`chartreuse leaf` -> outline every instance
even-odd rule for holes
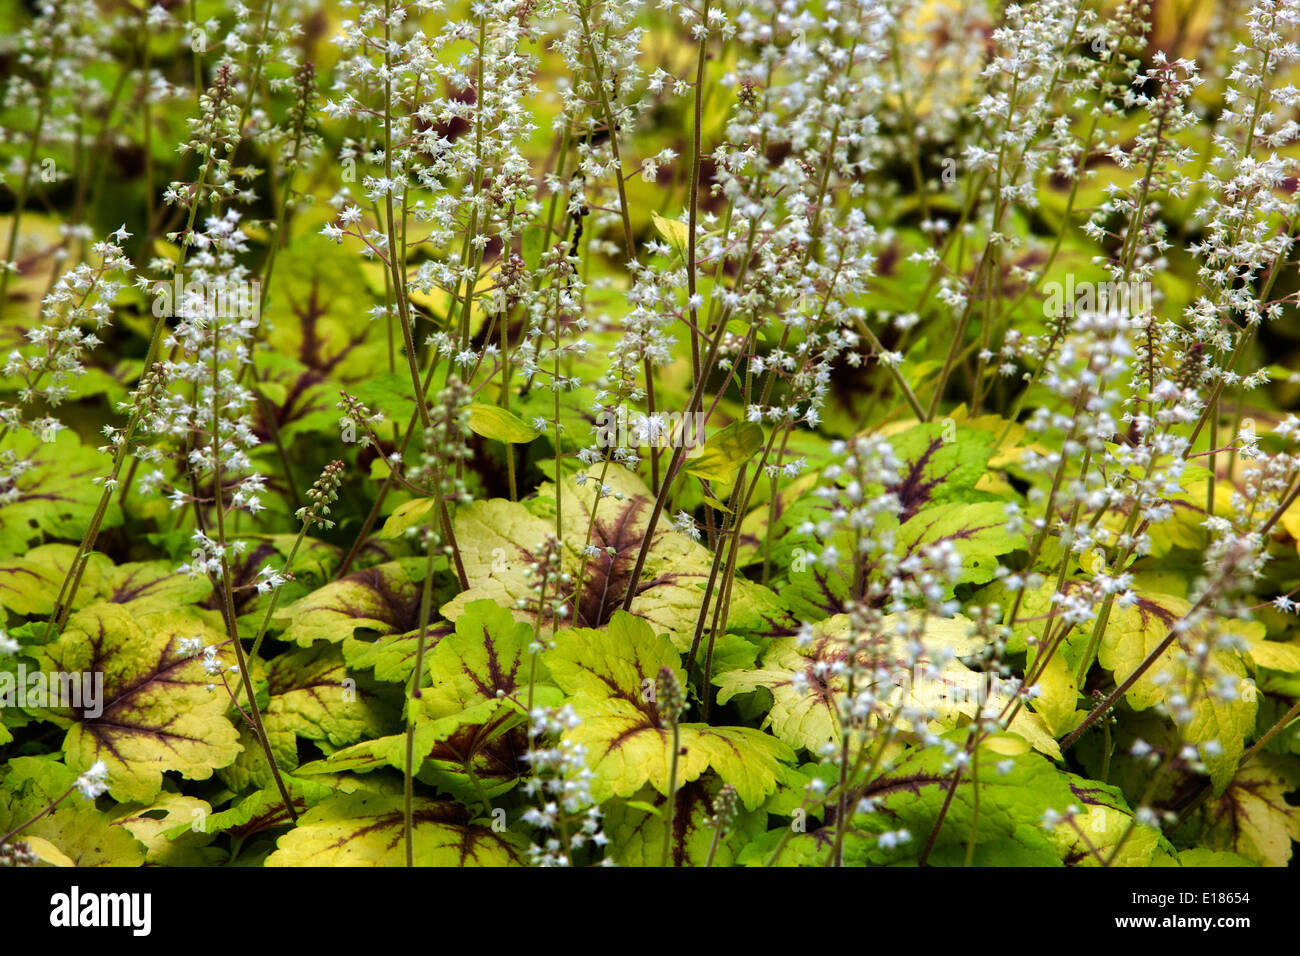
[[[296,827],[279,838],[276,851],[267,858],[266,866],[405,866],[405,826],[402,797],[363,792],[329,797],[301,816]],[[508,832],[496,833],[489,827],[470,824],[467,811],[458,804],[416,798],[413,810],[414,863],[418,866],[509,866],[522,864],[522,848]]]
[[[389,562],[349,574],[314,591],[289,606],[276,612],[275,619],[287,623],[282,639],[306,647],[318,640],[339,642],[351,637],[358,629],[365,628],[385,634],[406,634],[420,627],[421,594],[426,559],[414,558]]]
[[[537,435],[537,431],[527,422],[507,409],[494,405],[483,403],[474,403],[469,406],[469,427],[474,433],[490,439],[512,444],[525,444],[532,441]]]
[[[386,538],[394,538],[402,535],[412,528],[419,527],[436,520],[438,516],[436,499],[430,498],[416,498],[397,507],[388,518],[380,532],[380,536]]]
[[[1097,807],[1106,826],[1094,834],[1104,843],[1113,829],[1126,828],[1133,821],[1118,790],[1064,773],[1033,751],[1009,754],[994,738],[981,747],[974,773],[966,772],[956,790],[928,861],[934,865],[963,865],[972,832],[975,840],[974,864],[1054,866],[1063,862],[1083,863],[1087,850],[1078,851],[1077,832],[1065,821],[1045,828],[1045,815],[1050,811],[1064,818],[1072,805],[1091,828]],[[906,828],[914,839],[892,848],[882,847],[871,838],[846,842],[846,862],[899,863],[915,860],[944,803],[951,778],[951,758],[939,747],[929,747],[905,759],[862,792],[874,808],[855,817],[855,824],[867,833]],[[1128,841],[1137,841],[1126,851],[1126,861],[1143,866],[1161,841],[1155,830],[1139,824]],[[978,789],[978,816],[976,812],[976,785]]]
[[[138,866],[144,861],[145,849],[132,833],[118,825],[75,791],[55,808],[24,828],[18,838],[28,841],[45,862],[64,866]],[[45,809],[71,787],[79,772],[50,757],[14,756],[7,761],[0,785],[0,833],[7,833]]]
[[[226,856],[225,850],[209,846],[213,838],[204,832],[203,825],[213,809],[206,801],[182,794],[164,791],[150,804],[129,804],[121,806],[114,815],[113,824],[130,832],[145,848],[145,861],[148,865],[169,866],[199,866],[220,864]]]
[[[1029,703],[1034,712],[1040,716],[1053,737],[1062,737],[1069,733],[1086,715],[1076,707],[1080,691],[1075,676],[1067,661],[1066,656],[1059,651],[1048,657],[1035,683],[1040,695]],[[1034,666],[1043,652],[1040,644],[1029,658],[1028,666]]]
[[[372,642],[347,637],[342,644],[343,657],[351,671],[373,669],[375,680],[403,683],[407,682],[415,665],[415,659],[420,638],[424,637],[424,649],[426,656],[444,638],[452,632],[452,625],[444,621],[430,624],[427,630],[419,627],[407,633],[382,635]]]
[[[604,831],[611,841],[608,852],[617,864],[625,866],[659,866],[663,845],[667,798],[646,787],[636,800],[615,799],[606,804],[604,815]],[[670,866],[704,866],[716,833],[711,821],[720,782],[697,780],[679,787],[674,814],[674,833],[670,845]],[[713,861],[713,866],[731,866],[740,848],[764,833],[766,813],[737,808],[736,818],[726,835],[720,840]]]
[[[1206,511],[1209,471],[1202,466],[1183,464],[1180,468],[1175,487],[1167,489],[1161,494],[1170,505],[1168,516],[1146,525],[1147,553],[1152,557],[1163,557],[1175,549],[1200,550],[1204,548]],[[1099,524],[1114,534],[1121,534],[1129,518],[1128,507],[1120,506],[1107,508]],[[1233,514],[1232,487],[1218,484],[1215,489],[1214,511],[1218,514]],[[1131,480],[1141,480],[1148,465],[1130,465],[1128,472]],[[1168,459],[1155,462],[1153,467],[1167,471],[1170,463]]]
[[[1250,640],[1249,657],[1255,666],[1291,674],[1300,673],[1300,643],[1266,640],[1262,634]]]
[[[667,218],[652,211],[652,221],[656,229],[684,259],[686,255],[686,248],[689,241],[689,226],[681,221]]]
[[[477,703],[507,697],[517,697],[528,681],[528,648],[534,638],[534,628],[527,623],[516,621],[511,613],[493,601],[471,601],[456,622],[454,632],[438,643],[426,660],[433,685],[424,694],[430,714],[441,716],[457,713]],[[534,673],[534,680],[545,680],[545,670]]]
[[[31,549],[22,557],[9,557],[0,564],[0,607],[17,614],[47,616],[51,614],[67,573],[78,550],[77,546],[62,544],[50,544]],[[111,561],[102,554],[92,553],[83,572],[82,583],[74,602],[74,609],[79,609],[97,600],[106,575],[111,575],[115,570]]]
[[[1218,797],[1210,799],[1197,813],[1204,825],[1203,847],[1211,850],[1230,851],[1264,866],[1285,867],[1291,859],[1293,841],[1300,841],[1300,819],[1285,796],[1300,787],[1300,761],[1293,757],[1262,752],[1239,771]]]
[[[1090,784],[1084,789],[1076,785],[1075,794],[1086,794],[1088,799],[1079,804],[1080,812],[1050,828],[1050,837],[1066,864],[1088,867],[1100,867],[1106,865],[1125,867],[1142,867],[1152,865],[1171,848],[1154,827],[1145,826],[1130,827],[1133,817],[1114,790],[1098,788]]]
[[[956,657],[976,654],[981,644],[971,637],[971,622],[965,618],[927,619],[919,638],[925,650],[919,657],[911,654],[905,645],[917,629],[915,616],[886,616],[870,650],[861,651],[860,666],[887,667],[895,672],[894,682],[878,691],[877,702],[887,713],[902,707],[919,708],[933,715],[931,729],[949,729],[975,716],[981,706],[996,715],[1011,700],[1007,692],[988,676],[964,666]],[[766,646],[759,669],[735,669],[715,676],[720,704],[763,687],[772,693],[773,703],[764,725],[785,743],[817,753],[823,745],[840,740],[839,698],[845,691],[844,678],[832,675],[849,660],[850,617],[839,614],[815,626],[811,641],[802,646],[797,638],[776,638]],[[1060,749],[1037,715],[1021,710],[1012,721],[1009,729],[1049,756],[1060,758]],[[926,676],[931,665],[940,669],[936,679]]]
[[[685,472],[706,480],[721,482],[731,481],[738,469],[756,453],[763,445],[763,430],[759,425],[749,422],[738,421],[730,424],[707,438],[702,449],[697,452],[688,452],[683,468]]]
[[[604,479],[609,495],[598,500],[595,478],[579,485],[575,479],[564,479],[559,486],[544,484],[530,506],[498,499],[481,501],[460,510],[456,517],[456,533],[470,588],[442,607],[441,614],[454,621],[471,601],[488,598],[513,609],[519,619],[534,621],[536,603],[526,571],[547,538],[555,536],[555,512],[558,495],[563,539],[562,565],[570,578],[561,585],[561,594],[573,599],[579,576],[584,586],[569,620],[579,627],[604,627],[622,605],[654,503],[647,489],[636,476],[618,466],[609,468]],[[661,520],[656,528],[630,611],[649,622],[657,632],[667,632],[679,649],[689,648],[711,567],[711,553]],[[795,623],[772,591],[738,576],[731,591],[730,631],[770,634]],[[596,550],[583,568],[582,552],[586,543]]]
[[[84,572],[74,605],[74,610],[99,601],[128,606],[134,614],[169,610],[202,601],[211,593],[212,585],[206,577],[196,577],[177,572],[172,562],[162,561],[132,563],[116,566],[102,554],[92,553]],[[0,606],[17,614],[46,616],[52,613],[60,590],[78,551],[76,545],[52,544],[34,548],[21,558],[11,558],[0,564]]]
[[[647,783],[660,793],[668,793],[672,734],[664,727],[652,693],[661,667],[670,667],[684,684],[677,651],[666,637],[655,634],[647,622],[617,611],[606,631],[578,627],[557,633],[553,647],[542,655],[553,679],[567,695],[583,722],[564,736],[586,747],[594,777],[592,790],[597,802],[611,796],[632,797]],[[745,806],[753,808],[775,790],[794,751],[768,734],[745,727],[717,727],[684,722],[680,727],[682,752],[678,764],[678,782],[690,782],[711,769],[723,782],[732,783]]]
[[[268,735],[282,730],[335,748],[351,744],[364,737],[382,734],[397,716],[395,708],[385,702],[368,683],[350,676],[338,644],[320,643],[278,656],[266,667],[271,698],[263,716]]]
[[[273,352],[294,357],[309,370],[345,382],[370,378],[378,368],[387,368],[387,348],[381,324],[373,324],[368,316],[369,290],[359,261],[337,245],[313,233],[298,237],[278,254],[269,292],[267,342]]]
[[[953,580],[952,584],[984,584],[994,579],[998,566],[998,558],[1024,545],[1023,534],[1008,530],[1005,504],[998,502],[975,502],[971,503],[948,503],[925,509],[902,524],[897,533],[898,552],[904,560],[921,555],[927,547],[945,542],[952,542],[961,558],[962,570]]]
[[[1258,701],[1245,684],[1246,669],[1240,653],[1215,646],[1209,652],[1206,668],[1188,667],[1185,655],[1172,645],[1129,689],[1124,698],[1136,710],[1142,710],[1167,699],[1170,694],[1181,693],[1190,702],[1192,717],[1181,729],[1186,742],[1198,745],[1216,792],[1221,794],[1232,778],[1243,752],[1246,737],[1254,732]],[[1098,659],[1102,666],[1112,671],[1116,683],[1126,680],[1159,645],[1192,607],[1185,599],[1146,591],[1136,591],[1136,601],[1129,606],[1113,608],[1099,647]],[[1230,630],[1254,641],[1263,637],[1263,624],[1232,621],[1223,623]],[[1228,682],[1238,690],[1231,698],[1220,688]],[[1205,747],[1213,740],[1217,746]]]
[[[1215,868],[1224,867],[1247,868],[1259,865],[1248,858],[1235,853],[1209,850],[1202,848],[1190,848],[1179,852],[1176,857],[1153,861],[1154,866],[1176,866],[1202,868]]]
[[[80,772],[102,759],[108,766],[108,790],[117,800],[152,801],[161,789],[163,771],[176,771],[188,779],[207,780],[217,768],[228,766],[239,755],[238,732],[226,717],[230,697],[205,672],[201,655],[185,655],[178,646],[179,639],[202,638],[207,645],[219,647],[218,659],[229,668],[235,659],[223,636],[211,629],[199,615],[188,611],[158,612],[137,616],[121,605],[96,604],[72,616],[60,638],[40,651],[43,670],[103,681],[101,691],[91,700],[64,699],[73,706],[51,706],[43,712],[69,727],[62,747],[69,766]]]
[[[110,461],[96,450],[82,445],[72,430],[62,430],[47,443],[25,431],[12,430],[0,442],[0,451],[14,455],[17,461],[27,463],[22,470],[9,468],[16,477],[0,508],[0,554],[24,554],[31,543],[43,537],[79,539],[92,518],[102,495],[102,488],[93,480],[109,473]],[[103,527],[110,528],[122,523],[121,509],[113,497],[103,519]]]
[[[274,787],[274,777],[262,747],[250,726],[244,722],[239,728],[239,745],[242,749],[237,758],[227,766],[217,769],[217,775],[232,791],[241,792],[251,788]],[[297,735],[287,727],[273,723],[266,726],[268,742],[282,774],[294,770],[298,763]]]

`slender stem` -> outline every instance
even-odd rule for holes
[[[421,599],[421,615],[420,636],[417,642],[415,664],[411,679],[406,711],[404,774],[404,831],[406,867],[414,867],[414,825],[413,806],[414,746],[416,723],[416,709],[421,697],[421,685],[423,677],[423,660],[424,648],[428,638],[428,630],[431,613],[431,595],[433,588],[434,545],[431,540],[427,545],[427,550],[423,589]]]
[[[680,728],[678,719],[673,719],[671,727],[671,735],[672,751],[670,761],[669,784],[667,796],[667,813],[665,821],[665,831],[661,854],[660,867],[669,867],[671,845],[674,829],[675,806],[677,798],[677,781],[679,752],[681,748],[680,741]]]

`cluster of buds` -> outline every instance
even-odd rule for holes
[[[342,482],[345,466],[342,461],[333,460],[326,467],[306,495],[311,503],[295,511],[295,516],[306,525],[315,524],[325,530],[334,528],[334,522],[326,517],[330,512],[330,504],[337,500],[337,491]]]
[[[27,843],[23,841],[16,841],[12,843],[0,844],[0,868],[13,867],[31,867],[37,865],[40,859]]]
[[[710,826],[723,833],[729,832],[734,826],[739,812],[739,804],[737,792],[734,786],[729,783],[723,785],[714,800],[713,807],[713,812],[710,817]]]
[[[570,611],[568,604],[568,587],[571,583],[571,575],[561,569],[560,542],[552,535],[544,541],[522,573],[529,582],[531,596],[517,600],[516,609],[537,613],[537,632],[539,639],[544,621],[550,621],[554,628],[558,621],[567,617]],[[539,653],[542,648],[540,644],[535,642],[534,651]]]
[[[681,684],[673,670],[669,666],[665,665],[660,668],[656,681],[656,705],[663,727],[673,727],[678,723],[686,708],[686,701]]]

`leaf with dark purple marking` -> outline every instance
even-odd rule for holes
[[[660,668],[669,667],[684,685],[677,651],[665,636],[655,634],[645,621],[619,611],[605,631],[577,628],[558,633],[554,647],[542,654],[554,680],[567,695],[583,723],[565,733],[565,737],[586,747],[593,773],[592,792],[598,802],[612,796],[630,797],[647,784],[666,795],[669,785],[672,736],[659,715],[654,692]],[[695,780],[710,770],[735,787],[742,802],[752,809],[773,792],[784,777],[794,752],[784,743],[763,732],[746,727],[712,727],[701,723],[680,724],[681,751],[677,767],[679,783]]]
[[[941,422],[919,424],[899,434],[889,436],[888,441],[896,456],[903,464],[898,473],[900,481],[893,489],[902,507],[901,520],[905,522],[923,509],[947,502],[988,500],[994,497],[977,491],[976,486],[986,470],[995,439],[992,432]]]
[[[1260,754],[1238,772],[1219,798],[1209,800],[1195,815],[1205,823],[1205,845],[1212,850],[1232,851],[1263,866],[1286,867],[1291,860],[1294,841],[1300,841],[1300,821],[1286,795],[1300,788],[1300,761],[1293,757],[1265,752]]]
[[[371,299],[368,285],[358,259],[327,240],[311,233],[297,240],[279,255],[268,296],[268,318],[272,321],[266,340],[273,352],[293,356],[302,366],[319,376],[344,383],[370,378],[378,368],[387,368],[387,348],[384,325],[371,322],[367,309]]]
[[[279,838],[276,851],[266,859],[266,866],[401,866],[405,864],[405,820],[402,796],[363,792],[330,797],[313,807],[300,818],[296,827]],[[496,833],[490,827],[472,824],[467,810],[458,804],[416,797],[413,809],[414,864],[418,866],[515,866],[523,863],[523,850],[519,841],[508,833]]]
[[[986,740],[975,769],[968,772],[953,794],[929,859],[931,865],[958,866],[964,864],[968,845],[973,840],[975,865],[1052,866],[1085,862],[1076,851],[1075,830],[1065,821],[1046,827],[1043,816],[1050,811],[1063,818],[1071,805],[1091,815],[1094,807],[1102,808],[1098,818],[1114,816],[1112,829],[1127,828],[1134,820],[1117,788],[1094,784],[1094,793],[1081,795],[1074,785],[1080,778],[1061,772],[1041,755],[1011,745],[1001,734]],[[946,801],[952,763],[943,748],[933,747],[909,755],[883,774],[853,791],[851,805],[869,799],[871,811],[857,813],[845,847],[845,864],[901,864],[914,862]],[[1130,865],[1146,865],[1157,852],[1171,849],[1150,826],[1138,825],[1130,835]],[[878,839],[879,833],[907,830],[911,839],[885,846]],[[964,730],[949,735],[954,742],[963,742]],[[970,780],[972,771],[978,777],[978,794]],[[1096,834],[1104,843],[1108,838],[1109,830]]]
[[[536,621],[536,603],[525,571],[548,537],[555,536],[555,513],[558,502],[564,541],[563,568],[570,576],[560,592],[570,600],[569,622],[584,627],[604,627],[623,605],[654,502],[642,481],[621,467],[611,467],[604,478],[609,494],[597,501],[595,479],[580,485],[570,477],[557,486],[544,484],[529,505],[496,499],[478,502],[458,511],[455,528],[470,587],[442,608],[443,615],[454,621],[472,600],[487,598],[512,609],[520,620]],[[629,611],[647,621],[658,632],[667,632],[681,651],[690,646],[711,568],[711,552],[662,521],[657,525]],[[775,593],[738,575],[732,587],[728,631],[763,634],[785,633],[794,623]],[[584,562],[582,555],[586,548],[595,549]],[[581,594],[574,593],[581,577]],[[715,589],[710,608],[719,597]]]
[[[1244,655],[1216,641],[1200,663],[1177,646],[1169,646],[1130,687],[1124,697],[1134,710],[1143,710],[1179,695],[1190,704],[1188,718],[1179,725],[1184,742],[1199,746],[1216,793],[1221,793],[1232,779],[1245,748],[1245,741],[1255,730],[1258,701],[1247,679]],[[1191,604],[1183,598],[1136,589],[1133,603],[1123,606],[1116,602],[1100,642],[1097,661],[1111,672],[1117,685],[1133,674],[1190,612]],[[1264,624],[1226,619],[1219,623],[1223,630],[1240,634],[1246,641],[1264,636]],[[1183,637],[1188,642],[1207,639],[1204,625]],[[1224,686],[1232,688],[1232,693],[1224,693]]]
[[[129,867],[142,865],[146,849],[128,829],[114,824],[110,817],[76,794],[57,803],[52,810],[47,809],[74,785],[79,772],[49,755],[39,757],[14,755],[5,761],[6,774],[0,782],[0,835],[26,823],[17,839],[28,842],[46,864],[85,867]]]
[[[73,707],[50,707],[49,716],[69,725],[62,749],[69,765],[82,771],[101,759],[108,765],[108,791],[118,800],[150,801],[161,791],[163,771],[177,771],[189,779],[207,780],[217,768],[228,766],[239,754],[238,733],[227,717],[230,701],[218,678],[206,675],[201,655],[183,653],[178,640],[197,638],[218,649],[218,660],[228,668],[235,659],[226,639],[193,610],[135,616],[123,605],[97,604],[75,614],[58,640],[42,649],[43,670],[83,677],[81,699],[65,698]],[[85,694],[87,678],[93,689],[96,674],[102,675],[102,693]]]
[[[611,856],[621,866],[659,866],[664,836],[666,798],[646,787],[633,802],[617,799],[610,801],[605,812],[604,827],[611,840]],[[679,787],[673,818],[674,833],[670,842],[670,866],[703,866],[708,859],[716,831],[710,819],[715,810],[714,802],[721,784],[716,781],[696,780]],[[731,866],[740,848],[764,832],[767,814],[737,807],[735,822],[718,844],[712,865],[722,867]]]
[[[115,566],[103,554],[93,553],[86,565],[74,605],[75,610],[100,601],[128,606],[136,614],[169,610],[203,601],[213,590],[207,577],[194,577],[176,571],[173,563],[165,561],[139,562]],[[0,565],[0,606],[17,614],[44,616],[51,614],[65,579],[78,551],[75,545],[51,544],[33,549],[21,558],[11,558]]]
[[[97,481],[111,471],[111,461],[93,448],[82,445],[73,430],[62,430],[48,443],[25,431],[11,431],[0,443],[0,451],[13,454],[18,461],[28,463],[21,470],[8,466],[5,472],[16,475],[10,487],[0,487],[4,503],[0,505],[0,554],[24,554],[32,542],[48,538],[80,540],[101,499],[102,490]],[[113,497],[103,519],[103,528],[114,527],[122,522],[122,511]]]
[[[264,719],[268,735],[282,729],[332,748],[347,746],[365,737],[382,734],[397,716],[396,710],[379,695],[368,681],[359,681],[350,675],[338,644],[322,643],[276,656],[267,666],[270,697]]]
[[[525,756],[529,748],[528,719],[522,704],[507,698],[482,701],[441,717],[426,697],[417,704],[413,746],[416,778],[471,805],[482,800],[483,792],[492,798],[511,789],[529,771]],[[368,773],[391,768],[402,772],[406,764],[406,733],[398,733],[362,741],[297,769],[296,773],[308,778],[321,774]],[[541,688],[534,699],[537,706],[558,704],[560,699],[554,688]]]
[[[276,612],[275,619],[286,624],[282,639],[306,647],[318,640],[341,642],[363,628],[386,634],[407,634],[421,626],[421,600],[425,561],[420,558],[394,561],[351,573],[312,592],[291,605]]]
[[[478,702],[506,697],[520,699],[526,695],[531,659],[528,649],[534,638],[534,629],[529,623],[516,621],[511,613],[491,601],[476,601],[468,604],[456,622],[454,632],[438,643],[426,660],[432,685],[425,693],[432,714],[441,716],[458,712]],[[533,676],[534,682],[545,682],[545,669],[538,666]]]

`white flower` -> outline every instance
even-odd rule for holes
[[[107,765],[103,760],[99,760],[77,778],[74,785],[86,800],[95,800],[106,791]]]

